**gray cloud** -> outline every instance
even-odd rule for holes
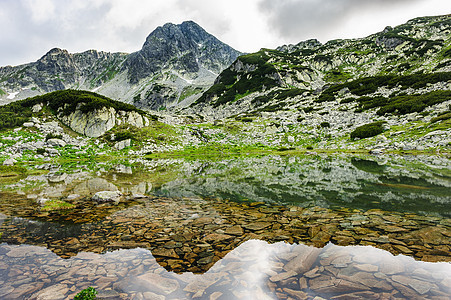
[[[414,5],[419,2],[424,2],[427,0],[280,0],[276,1],[272,0],[262,0],[259,4],[259,8],[263,13],[267,15],[271,29],[281,36],[290,39],[302,39],[325,36],[326,38],[330,36],[332,32],[340,31],[343,25],[348,21],[350,17],[365,13],[369,13],[374,16],[368,22],[376,21],[378,18],[383,20],[383,13],[391,10],[409,5]]]
[[[200,0],[27,0],[0,0],[0,66],[13,65],[35,61],[53,47],[58,47],[77,52],[93,49],[114,52],[132,52],[140,49],[148,34],[157,27],[167,22],[178,23],[187,20],[193,20],[209,32],[238,50],[245,52],[251,52],[263,47],[274,48],[285,43],[295,43],[308,38],[317,38],[323,41],[334,38],[360,37],[382,29],[387,25],[395,25],[400,24],[413,17],[451,13],[451,1],[447,0],[234,0],[222,1]]]

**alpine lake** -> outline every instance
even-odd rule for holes
[[[342,154],[331,155],[311,153],[304,155],[258,155],[202,158],[182,157],[155,159],[73,162],[65,164],[45,163],[27,167],[37,170],[35,175],[0,178],[0,299],[72,299],[81,291],[89,287],[97,289],[97,299],[451,299],[451,164],[448,157],[436,155],[389,155],[373,156]],[[93,200],[93,195],[101,191],[118,191],[116,200],[104,202]]]

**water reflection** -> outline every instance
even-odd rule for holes
[[[257,240],[249,240],[230,252],[206,273],[196,275],[190,272],[179,274],[168,272],[160,266],[150,251],[142,249],[122,250],[102,254],[82,253],[67,260],[63,260],[45,248],[26,245],[15,246],[4,244],[0,245],[0,298],[5,299],[41,298],[46,299],[45,295],[59,295],[55,299],[72,299],[76,292],[89,286],[96,287],[102,297],[115,297],[121,299],[277,299],[290,297],[296,299],[312,299],[317,296],[329,299],[377,299],[381,298],[410,299],[445,299],[451,297],[451,266],[447,263],[423,263],[402,255],[394,256],[385,251],[367,246],[342,247],[329,244],[322,249],[301,245],[280,242],[272,244]]]
[[[152,193],[159,196],[176,197],[217,197],[239,201],[246,200],[303,206],[346,207],[361,209],[377,209],[405,211],[451,217],[451,199],[449,192],[451,187],[450,164],[449,159],[438,157],[409,157],[387,156],[383,157],[315,156],[298,156],[288,157],[271,155],[260,157],[244,157],[222,158],[214,160],[197,160],[169,159],[142,161],[133,165],[113,164],[98,164],[93,172],[82,171],[83,165],[69,170],[66,166],[50,165],[44,167],[50,170],[49,174],[25,178],[14,184],[0,185],[0,190],[26,194],[32,199],[58,198],[76,195],[88,197],[100,190],[118,190],[125,192],[140,194]]]

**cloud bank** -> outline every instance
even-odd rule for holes
[[[447,14],[451,13],[451,1],[447,0],[260,0],[235,0],[223,1],[201,0],[76,0],[1,0],[0,17],[0,66],[20,64],[35,61],[53,47],[58,47],[77,52],[93,49],[114,52],[131,52],[139,50],[150,32],[167,22],[180,23],[186,20],[193,20],[209,32],[238,50],[246,52],[256,51],[262,47],[273,48],[286,43],[295,43],[310,38],[316,38],[324,42],[331,39],[341,38],[362,37],[381,30],[388,25],[395,26],[417,16]]]

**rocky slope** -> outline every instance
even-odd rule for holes
[[[167,24],[154,30],[147,38],[141,50],[131,54],[98,52],[94,50],[73,54],[61,49],[52,49],[36,62],[14,67],[9,66],[0,68],[0,104],[2,104],[53,91],[65,89],[77,89],[90,90],[124,102],[135,104],[137,107],[155,110],[177,105],[183,106],[190,103],[212,84],[218,74],[227,67],[241,54],[209,34],[194,22],[185,22],[179,25]]]
[[[232,65],[220,74],[215,83],[193,106],[193,110],[201,110],[209,117],[220,118],[251,111],[267,111],[291,109],[305,106],[309,99],[316,100],[327,87],[359,79],[389,75],[398,76],[415,74],[445,72],[451,72],[451,16],[417,18],[395,28],[388,27],[381,32],[362,39],[344,40],[335,40],[322,44],[314,39],[294,45],[285,45],[275,50],[263,49],[259,52],[239,57]],[[383,88],[386,84],[373,81],[373,85]],[[341,94],[347,97],[352,96],[345,88]],[[375,94],[370,92],[356,95]],[[294,104],[282,103],[288,101]],[[387,90],[384,94],[391,94]],[[445,78],[443,82],[450,80]],[[446,83],[443,89],[447,89]]]
[[[370,123],[374,126],[384,124],[375,135],[384,131],[392,137],[401,134],[410,145],[380,142],[372,146],[418,149],[433,147],[427,141],[430,127],[440,124],[441,146],[449,145],[450,130],[449,126],[451,96],[451,15],[417,18],[395,28],[386,27],[382,32],[360,39],[328,41],[325,45],[313,39],[294,45],[282,46],[275,50],[266,49],[240,57],[218,76],[213,86],[188,108],[181,111],[187,114],[201,114],[205,121],[222,120],[234,120],[246,122],[246,131],[259,132],[262,125],[277,124],[278,131],[282,130],[291,140],[291,145],[298,146],[301,141],[318,139],[324,147],[333,136],[337,148],[349,148],[349,138],[371,137],[352,134],[357,128]],[[416,127],[415,138],[406,138],[408,132]]]

